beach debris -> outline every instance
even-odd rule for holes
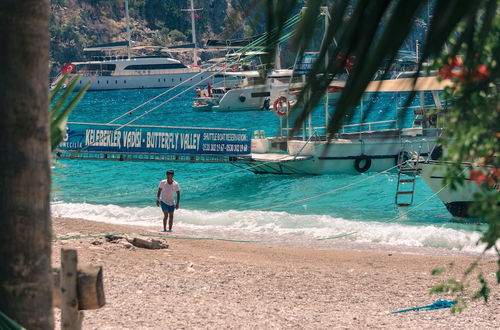
[[[411,311],[418,311],[416,312],[423,311],[427,311],[446,308],[451,308],[458,301],[438,300],[433,303],[434,304],[423,306],[417,307],[390,312],[389,314],[393,314]]]
[[[166,249],[170,246],[163,241],[154,239],[144,239],[135,237],[133,238],[127,238],[127,241],[131,244],[135,246],[140,248],[153,249]]]
[[[124,236],[114,235],[106,235],[105,238],[107,242],[114,243],[119,243],[117,242],[121,240],[126,238]]]

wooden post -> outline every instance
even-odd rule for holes
[[[78,309],[77,286],[77,252],[73,249],[63,249],[61,251],[61,274],[60,278],[61,288],[61,329],[76,330],[80,330],[81,328],[82,318]]]

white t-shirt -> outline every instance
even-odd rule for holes
[[[166,179],[160,182],[159,187],[161,190],[160,200],[164,203],[168,205],[174,205],[174,197],[175,193],[179,191],[179,187],[178,183],[174,180],[170,185]]]

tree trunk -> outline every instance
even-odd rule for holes
[[[50,188],[49,111],[48,83],[49,49],[49,39],[48,35],[50,0],[1,0],[0,5],[0,149],[0,259],[2,263],[0,270],[0,310],[27,329],[53,329],[51,261],[51,231],[49,194]]]

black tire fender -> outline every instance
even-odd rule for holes
[[[365,155],[361,155],[355,159],[354,166],[356,170],[360,173],[363,173],[369,170],[371,166],[372,161],[371,158]],[[362,167],[361,165],[364,161],[364,165]]]
[[[443,150],[442,146],[438,145],[436,146],[435,146],[430,155],[431,160],[439,160],[443,155]]]

